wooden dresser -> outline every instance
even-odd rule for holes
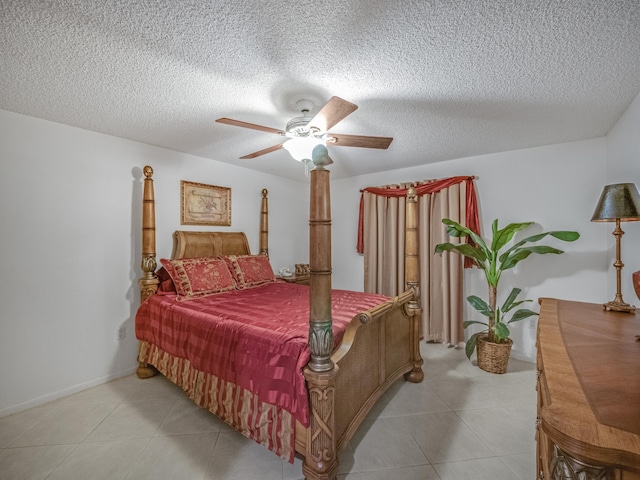
[[[640,333],[640,315],[604,311],[602,305],[545,298],[540,300],[540,313],[537,336],[538,402],[537,439],[537,479],[550,480],[640,480],[640,344],[634,337]]]

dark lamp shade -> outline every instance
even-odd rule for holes
[[[618,220],[623,221],[640,221],[640,195],[636,186],[634,183],[619,183],[605,186],[593,214],[591,221],[605,222]]]

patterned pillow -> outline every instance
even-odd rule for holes
[[[215,257],[203,257],[199,258],[195,258],[171,260],[165,259],[160,260],[163,265],[171,277],[175,286],[178,300],[183,300],[230,291],[236,288],[234,280],[225,262],[219,258]]]
[[[222,257],[226,262],[234,278],[238,289],[242,289],[277,281],[270,264],[269,259],[266,255],[246,255],[242,256],[231,255]]]
[[[159,281],[158,292],[169,292],[176,293],[176,289],[173,280],[169,274],[168,270],[164,266],[156,271],[156,275]]]

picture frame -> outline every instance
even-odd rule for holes
[[[193,182],[181,180],[181,225],[200,225],[231,226],[231,188]]]

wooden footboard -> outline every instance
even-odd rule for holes
[[[307,381],[311,413],[309,426],[305,433],[296,436],[296,446],[304,456],[303,471],[307,480],[332,480],[336,478],[338,467],[338,455],[352,437],[366,415],[384,392],[403,373],[409,381],[419,382],[423,379],[422,362],[419,350],[419,328],[421,312],[419,305],[419,262],[416,190],[409,188],[405,212],[405,270],[407,291],[395,298],[358,315],[351,322],[337,350],[333,351],[331,299],[331,218],[329,173],[325,168],[326,152],[313,160],[316,167],[311,171],[310,186],[310,294],[309,345],[312,358],[303,372]]]
[[[336,438],[336,454],[340,453],[351,439],[366,416],[377,401],[392,384],[403,375],[408,381],[419,382],[423,379],[421,356],[415,354],[413,347],[419,343],[419,313],[411,308],[410,303],[415,297],[413,291],[407,291],[399,296],[358,315],[351,322],[340,345],[331,357],[336,367],[333,399],[335,406],[332,413],[334,417],[334,426],[331,436]],[[296,451],[304,456],[310,455],[319,456],[318,447],[313,445],[313,439],[318,437],[317,432],[310,432],[299,425],[296,435]],[[327,418],[328,412],[326,406],[321,406],[322,413],[315,411],[312,400],[312,416]],[[311,392],[314,379],[310,371],[306,371]]]

